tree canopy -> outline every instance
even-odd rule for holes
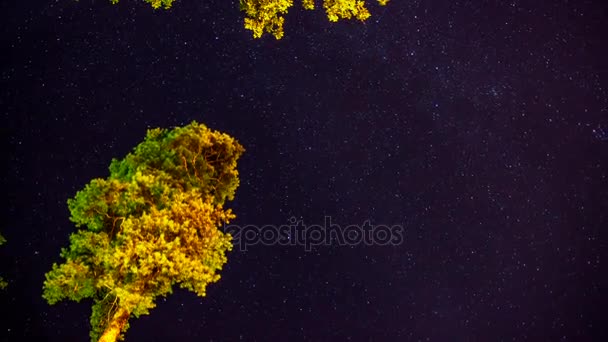
[[[284,34],[283,26],[284,24],[284,16],[293,5],[293,0],[240,0],[240,10],[245,12],[244,27],[252,32],[254,38],[261,38],[265,32],[271,34],[277,39],[281,39]],[[330,21],[335,22],[341,19],[356,19],[361,21],[365,21],[371,16],[365,5],[365,0],[322,0],[324,9]],[[163,8],[167,9],[171,8],[174,0],[144,0],[148,3],[155,9]],[[302,7],[308,10],[315,10],[315,0],[302,0]],[[387,4],[389,0],[377,0],[379,4],[383,6]],[[120,0],[109,0],[115,5]]]
[[[211,130],[193,121],[190,125],[170,129],[149,129],[143,142],[121,160],[113,159],[109,167],[110,177],[94,179],[68,201],[71,221],[79,228],[71,234],[69,247],[61,249],[62,264],[54,264],[46,276],[43,288],[43,297],[51,305],[65,299],[77,301],[87,298],[93,299],[90,336],[92,341],[117,341],[127,329],[129,318],[147,314],[155,306],[155,298],[172,293],[172,286],[177,285],[205,297],[207,285],[220,279],[219,272],[227,260],[226,254],[232,247],[230,235],[223,233],[217,228],[235,217],[230,209],[223,209],[224,201],[233,199],[239,181],[236,164],[244,149],[236,140],[226,134]]]

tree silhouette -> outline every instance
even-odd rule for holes
[[[90,336],[92,341],[117,341],[127,329],[129,318],[147,314],[155,305],[156,297],[170,294],[175,283],[203,297],[208,284],[218,281],[220,277],[218,273],[227,260],[226,254],[232,247],[230,235],[223,233],[217,228],[235,217],[229,209],[223,209],[224,201],[233,199],[239,180],[236,168],[237,160],[245,149],[232,137],[209,129],[204,125],[193,122],[187,126],[171,129],[151,129],[140,144],[122,160],[112,159],[109,178],[94,179],[67,202],[72,220],[79,229],[70,235],[70,247],[61,249],[62,264],[53,264],[52,270],[47,273],[43,288],[43,297],[50,305],[65,299],[77,301],[87,298],[93,299]]]
[[[240,0],[240,10],[245,12],[244,27],[252,31],[254,38],[260,38],[265,33],[271,34],[277,39],[281,39],[284,34],[283,26],[284,24],[284,16],[293,5],[293,0]],[[322,0],[324,9],[330,21],[335,22],[341,19],[350,19],[352,18],[364,21],[371,16],[365,5],[365,0]],[[163,8],[167,9],[171,8],[174,0],[144,0],[148,3],[155,9]],[[302,6],[309,11],[315,9],[315,0],[302,0]],[[387,4],[389,0],[377,0],[379,4],[383,6]],[[109,0],[115,5],[120,0]]]

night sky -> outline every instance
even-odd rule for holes
[[[308,224],[323,224],[326,215],[340,226],[370,223],[404,226],[404,242],[396,246],[319,246],[307,252],[302,246],[255,246],[230,253],[220,281],[209,286],[205,299],[178,289],[147,316],[132,320],[125,341],[607,341],[608,264],[608,3],[604,1],[420,1],[392,0],[385,8],[369,2],[369,21],[329,23],[322,10],[304,11],[297,2],[286,17],[285,37],[278,41],[269,35],[255,41],[243,26],[237,0],[179,0],[170,11],[154,11],[142,1],[51,0],[2,2],[1,104],[5,150],[3,223],[0,230],[8,241],[0,249],[0,274],[10,283],[0,296],[2,311],[11,315],[0,322],[0,340],[17,341],[36,336],[38,341],[88,341],[90,302],[64,302],[50,307],[41,297],[43,280],[74,228],[65,202],[94,177],[107,177],[111,158],[121,158],[143,139],[147,128],[181,126],[195,120],[235,137],[247,149],[239,163],[241,184],[230,207],[237,214],[236,225],[287,224],[292,216]]]

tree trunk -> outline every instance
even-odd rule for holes
[[[122,329],[129,319],[130,313],[128,310],[121,307],[119,307],[117,311],[116,311],[101,337],[99,338],[98,342],[116,342],[120,334]]]

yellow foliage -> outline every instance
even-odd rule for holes
[[[281,39],[284,34],[283,23],[284,25],[284,16],[293,4],[292,0],[241,0],[241,8],[245,13],[245,28],[251,30],[254,38],[259,38],[265,33],[270,33],[274,35],[276,39]],[[323,0],[323,6],[330,21],[335,22],[341,19],[356,19],[362,21],[366,20],[371,16],[363,0]],[[304,9],[311,10],[315,8],[314,0],[302,0],[302,5]],[[389,0],[378,0],[379,5],[386,5]]]
[[[355,18],[359,20],[364,21],[370,17],[370,13],[365,7],[364,1],[360,0],[325,0],[323,7],[325,8],[329,21],[335,22],[339,19],[348,19]]]
[[[304,8],[308,10],[313,10],[315,7],[314,0],[302,0],[302,4],[303,8]]]
[[[174,0],[146,0],[144,1],[148,3],[155,9],[157,9],[161,7],[161,6],[165,9],[170,9]],[[113,4],[117,4],[120,0],[111,0],[109,1]]]
[[[156,9],[160,8],[161,6],[165,9],[169,9],[171,6],[174,0],[144,0],[149,3],[150,3],[153,8]],[[117,1],[119,0],[115,0]]]
[[[114,278],[129,279],[129,272],[134,280],[123,285],[135,286],[136,292],[162,294],[161,288],[169,288],[174,283],[178,283],[183,287],[190,289],[204,297],[207,284],[217,281],[220,277],[217,273],[227,261],[225,253],[232,248],[229,235],[222,233],[217,227],[230,221],[234,216],[231,212],[213,204],[210,197],[205,201],[196,190],[176,194],[170,207],[159,210],[154,208],[140,217],[130,217],[125,220],[117,237],[122,243],[116,244],[108,261],[119,274]]]
[[[288,9],[293,6],[293,0],[241,0],[241,10],[245,12],[246,17],[244,22],[245,24],[245,28],[251,30],[253,33],[254,38],[260,38],[264,32],[266,32],[274,35],[276,39],[280,39],[283,37],[284,33],[283,29],[284,19],[282,15],[286,14]]]
[[[244,27],[252,32],[254,38],[260,38],[265,33],[270,33],[277,39],[281,39],[284,35],[284,16],[287,12],[289,8],[293,6],[293,0],[240,0],[240,9],[245,12]],[[365,0],[323,0],[323,6],[330,21],[335,22],[341,19],[356,19],[361,21],[365,21],[371,16],[365,5]],[[155,9],[161,8],[170,9],[174,0],[144,0],[148,3]],[[312,11],[315,7],[315,0],[302,0],[302,8]],[[383,6],[387,4],[390,0],[377,0],[379,4]],[[109,0],[115,5],[120,0]]]

